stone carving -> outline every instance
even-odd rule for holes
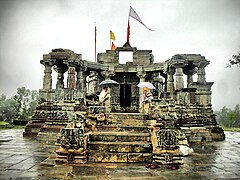
[[[66,163],[85,163],[87,159],[87,148],[90,162],[145,162],[153,159],[157,162],[164,164],[175,163],[182,164],[182,158],[179,152],[179,145],[190,142],[200,142],[203,137],[208,141],[224,139],[224,132],[217,123],[211,107],[211,88],[214,82],[207,82],[205,76],[205,68],[209,63],[204,56],[197,54],[177,54],[164,62],[153,63],[154,58],[151,50],[139,50],[135,47],[125,46],[118,48],[114,51],[108,50],[104,53],[98,53],[97,62],[82,60],[81,54],[77,54],[70,50],[61,48],[55,49],[51,52],[43,55],[43,60],[39,61],[45,66],[43,81],[43,89],[39,89],[40,95],[39,105],[33,118],[25,128],[25,135],[33,135],[49,140],[50,135],[53,140],[60,132],[61,136],[60,140],[61,148],[56,151],[58,155],[57,159]],[[119,87],[112,87],[110,93],[112,98],[108,102],[107,110],[96,101],[97,91],[101,87],[95,87],[94,83],[98,84],[107,77],[119,82]],[[156,90],[151,90],[154,96],[149,114],[142,114],[142,88],[138,88],[137,84],[145,81],[151,82],[156,86]],[[125,64],[119,64],[119,55],[121,51],[132,52],[133,61]],[[52,89],[52,70],[57,71],[56,85],[56,89]],[[185,88],[183,74],[187,75],[187,88]],[[195,83],[192,76],[197,73],[198,78]],[[151,126],[152,132],[148,131]]]
[[[68,150],[69,149],[76,149],[76,150],[80,148],[84,148],[84,137],[83,130],[79,128],[67,128],[69,127],[61,129],[60,134],[61,134],[61,138],[60,143],[61,141],[61,147],[62,147]]]
[[[160,147],[158,148],[168,150],[172,150],[176,149],[176,146],[177,148],[179,144],[178,141],[178,137],[177,132],[176,130],[168,129],[164,129],[160,130],[156,132],[157,140],[157,147]]]

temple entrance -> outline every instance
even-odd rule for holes
[[[132,96],[131,89],[131,84],[121,84],[120,87],[120,106],[123,107],[130,107],[131,105],[131,94]]]

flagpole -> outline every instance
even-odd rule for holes
[[[96,41],[97,37],[96,39],[97,34],[96,21],[95,23],[95,63],[96,61]]]
[[[128,22],[130,18],[131,7],[131,5],[129,11]]]
[[[130,31],[129,24],[130,16],[131,6],[130,6],[128,19],[127,32],[127,43],[130,44],[129,39],[130,38],[129,35],[130,37],[129,32]]]
[[[110,50],[112,50],[111,47],[111,29],[110,32]]]
[[[96,38],[97,34],[96,21],[95,23],[95,63],[96,61],[96,54],[97,56],[96,47],[96,42],[97,36]],[[95,79],[93,80],[94,88],[93,86],[94,92],[94,96],[96,96],[96,83]],[[94,102],[94,97],[93,100]]]

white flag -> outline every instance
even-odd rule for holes
[[[148,29],[151,31],[155,31],[149,28],[143,23],[141,19],[133,8],[130,6],[129,17],[131,17],[137,20],[138,21]]]

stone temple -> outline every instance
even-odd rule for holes
[[[36,137],[38,140],[48,143],[56,144],[56,161],[66,163],[123,162],[128,163],[139,162],[150,162],[154,161],[161,164],[183,164],[183,155],[179,149],[179,145],[216,141],[221,141],[225,139],[224,131],[216,121],[211,102],[211,88],[214,82],[207,82],[205,76],[205,67],[211,63],[199,54],[176,54],[164,62],[154,63],[154,57],[151,50],[139,50],[135,47],[131,47],[126,43],[123,47],[119,47],[115,50],[108,50],[97,55],[97,62],[83,60],[81,55],[67,49],[54,49],[49,54],[44,54],[41,63],[45,67],[43,81],[43,88],[39,90],[40,98],[38,106],[31,120],[25,127],[24,136]],[[157,88],[152,90],[153,98],[150,109],[147,113],[143,113],[142,97],[143,89],[136,85],[146,81],[150,82]],[[98,95],[101,90],[99,83],[106,79],[116,80],[120,84],[109,88],[111,97],[104,106],[98,100]],[[132,60],[123,64],[119,63],[121,53],[131,53]],[[53,88],[53,71],[57,71],[56,88]],[[198,78],[194,81],[193,75]]]

